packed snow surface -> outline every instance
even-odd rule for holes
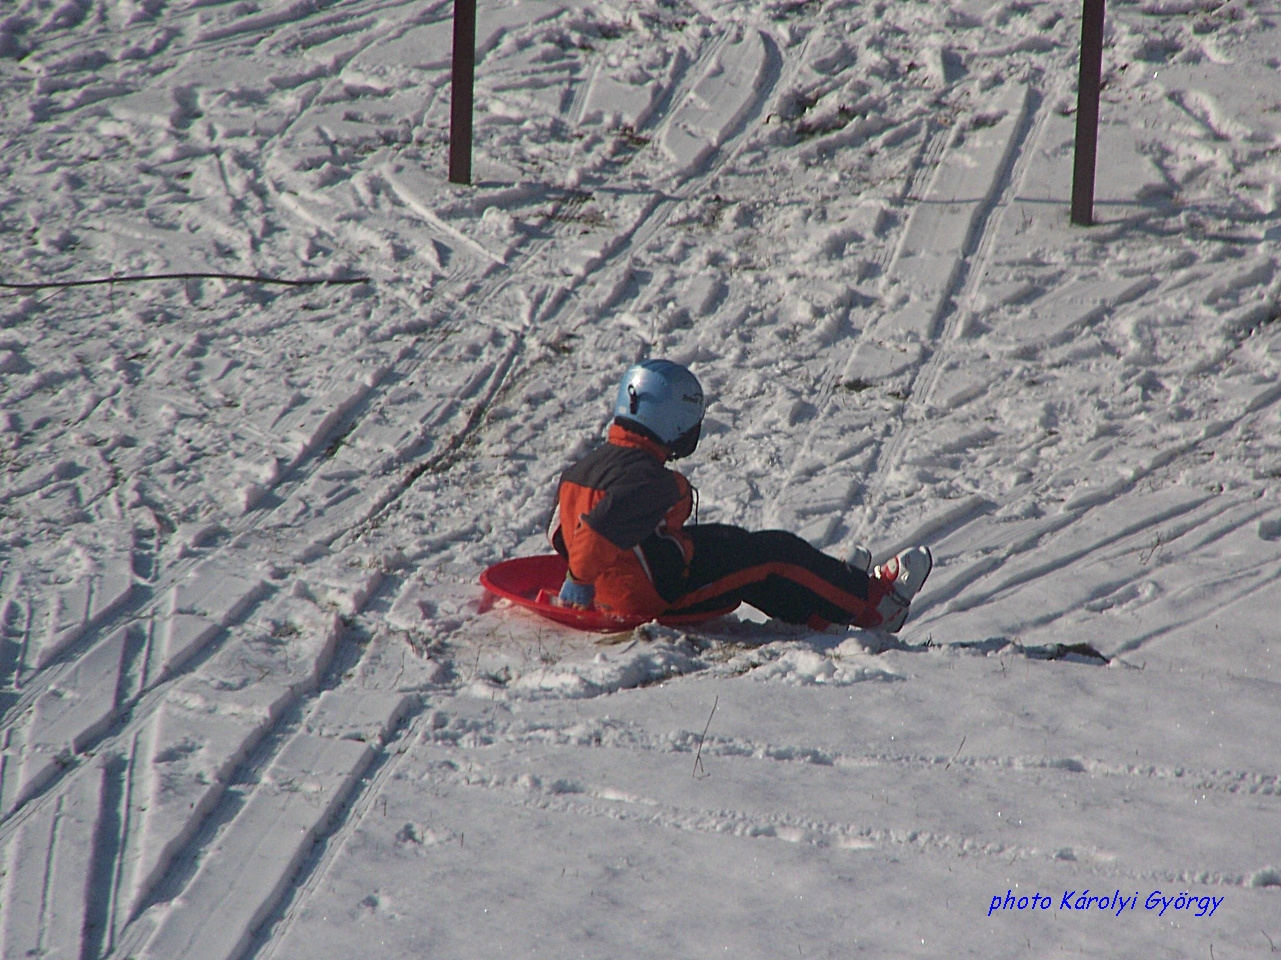
[[[368,958],[1259,957],[1281,950],[1281,16],[1261,0],[1144,0],[1109,4],[1095,227],[1068,225],[1080,9],[1073,1],[480,0],[473,187],[447,183],[451,2],[427,0],[7,0],[0,16],[0,282],[15,285],[181,274],[181,279],[0,290],[0,955],[6,958]],[[607,637],[568,631],[482,595],[477,575],[497,560],[540,552],[558,473],[603,438],[614,384],[630,362],[660,355],[691,365],[711,398],[702,445],[682,466],[700,491],[700,520],[792,529],[839,556],[864,543],[879,560],[912,543],[930,543],[937,565],[902,634],[804,631],[746,612],[687,632],[653,625]],[[295,287],[212,275],[361,282]]]

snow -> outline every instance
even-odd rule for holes
[[[176,273],[370,281],[296,287],[213,277],[0,291],[0,948],[3,957],[441,957],[1260,956],[1281,944],[1278,582],[1281,578],[1281,21],[1257,0],[1110,4],[1094,228],[1068,226],[1080,7],[1069,2],[480,2],[473,187],[447,183],[451,5],[430,0],[15,2],[0,17],[0,282],[19,284]],[[838,556],[863,543],[878,561],[915,542],[931,544],[937,565],[901,635],[781,626],[752,611],[687,631],[651,624],[617,636],[576,634],[483,595],[476,578],[489,563],[546,550],[545,525],[559,471],[602,439],[618,375],[645,355],[690,363],[711,398],[701,448],[681,466],[700,490],[700,520],[792,529]]]

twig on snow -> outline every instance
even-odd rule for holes
[[[719,697],[717,695],[700,739],[692,773],[692,777],[696,778],[700,778],[700,771],[702,771],[701,777],[710,776],[705,771],[701,762],[701,752],[706,735],[718,704]]]

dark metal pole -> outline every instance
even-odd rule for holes
[[[1071,223],[1084,226],[1092,225],[1097,148],[1104,19],[1104,0],[1084,0],[1078,91],[1078,97],[1071,213]]]
[[[471,184],[473,100],[475,61],[476,0],[455,0],[453,31],[449,181],[458,184]]]

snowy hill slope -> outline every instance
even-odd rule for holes
[[[41,283],[161,272],[371,280],[306,288],[211,278],[6,292],[0,303],[0,823],[2,956],[114,957],[725,956],[1261,955],[1279,943],[1281,749],[1277,745],[1281,439],[1281,60],[1277,12],[1260,3],[1117,3],[1109,12],[1097,219],[1091,230],[1067,227],[1078,10],[1072,3],[481,3],[475,188],[446,184],[450,3],[362,0],[333,4],[20,0],[0,16],[0,282]],[[902,635],[813,633],[745,616],[687,633],[652,626],[612,639],[570,633],[483,598],[476,576],[497,559],[539,551],[556,476],[601,438],[616,377],[643,355],[691,363],[712,400],[701,447],[684,467],[701,492],[700,520],[792,528],[832,552],[930,542],[938,564]]]

